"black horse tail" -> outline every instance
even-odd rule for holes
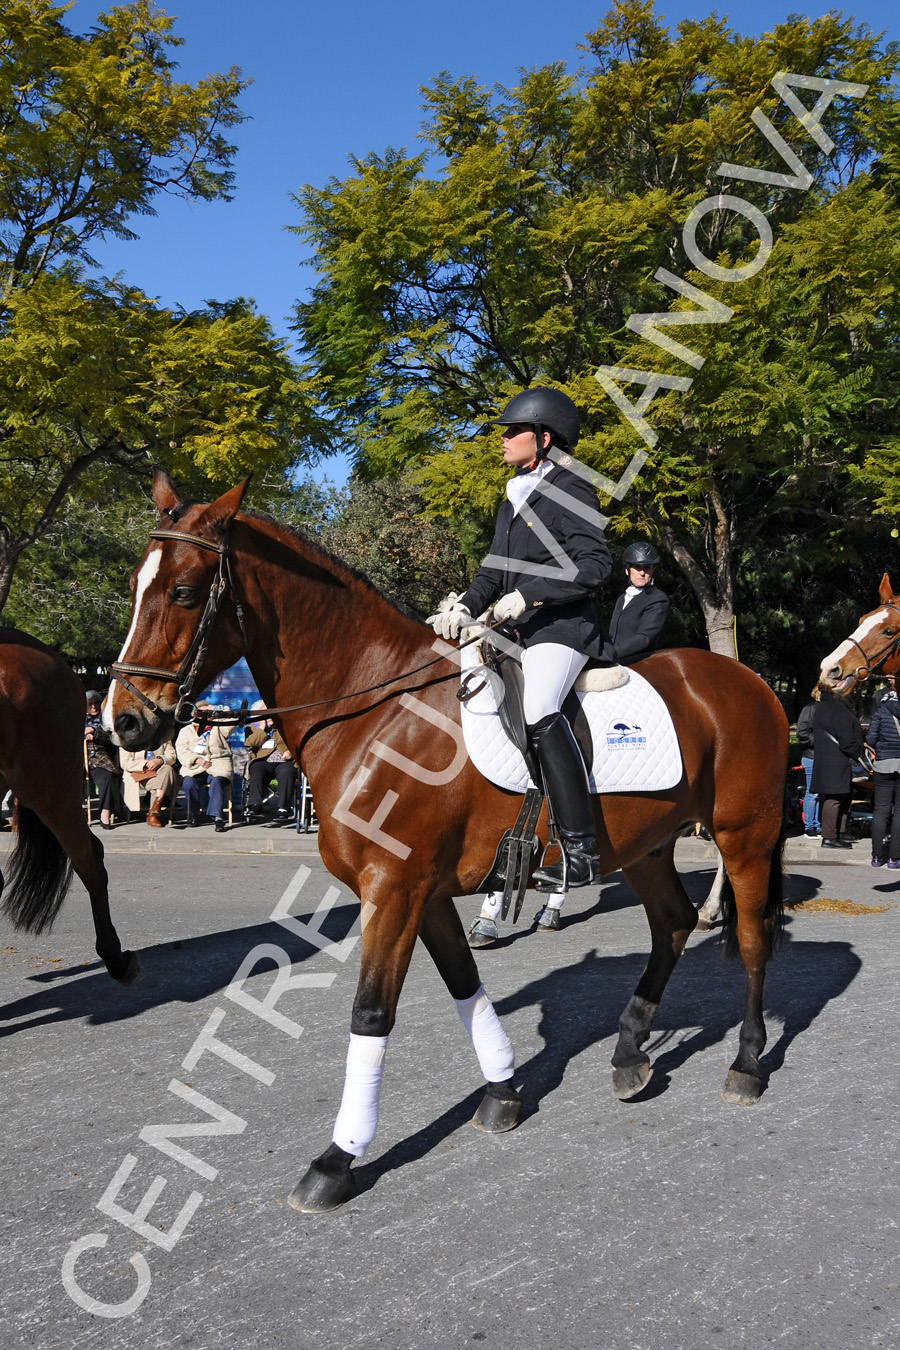
[[[2,910],[16,928],[37,935],[51,928],[70,886],[72,875],[72,864],[56,837],[33,811],[19,803],[16,809],[18,831],[16,843],[9,856]]]
[[[764,922],[770,934],[771,952],[777,951],[784,933],[784,874],[783,857],[787,834],[783,831],[771,853],[767,899],[764,914]],[[727,959],[736,959],[740,955],[737,937],[737,911],[733,888],[726,874],[721,897],[723,912],[722,938]]]

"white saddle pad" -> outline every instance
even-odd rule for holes
[[[596,693],[577,693],[591,730],[595,759],[589,776],[592,793],[659,791],[675,786],[682,777],[682,762],[677,735],[667,708],[657,691],[642,677],[631,669],[628,682],[618,688]],[[462,723],[468,755],[481,773],[498,787],[522,794],[533,785],[522,755],[507,737],[501,725],[494,692],[487,680],[483,689],[462,705]],[[475,667],[483,669],[472,646],[461,650],[463,676]]]

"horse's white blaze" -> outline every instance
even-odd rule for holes
[[[840,666],[844,658],[854,650],[853,642],[861,643],[865,636],[889,617],[889,611],[884,608],[870,614],[858,627],[850,638],[841,643],[835,650],[822,661],[820,671],[823,681],[827,683],[828,672],[835,666]]]
[[[161,547],[157,547],[149,553],[139,571],[137,580],[133,613],[131,624],[121,651],[117,659],[120,663],[127,659],[127,654],[138,624],[142,600],[147,589],[158,573],[161,564],[162,552]],[[114,718],[114,702],[120,687],[117,682],[113,680],[104,712],[104,724],[109,731],[113,732]]]

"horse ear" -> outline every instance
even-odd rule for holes
[[[216,532],[223,533],[231,523],[235,515],[240,508],[243,498],[252,478],[251,473],[243,481],[224,494],[204,510],[202,517],[204,524]]]
[[[181,504],[178,494],[172,481],[167,472],[160,467],[156,467],[153,472],[152,493],[154,501],[161,515],[171,515]]]
[[[882,603],[889,603],[893,598],[893,591],[888,572],[885,572],[881,580],[879,591],[880,599]]]

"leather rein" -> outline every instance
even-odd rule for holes
[[[242,637],[243,655],[247,654],[248,646],[243,613],[231,572],[227,529],[221,544],[175,529],[150,530],[150,539],[187,542],[218,555],[218,566],[198,628],[177,670],[119,661],[110,665],[110,674],[141,702],[150,712],[169,715],[167,710],[163,709],[134,685],[128,676],[148,678],[177,685],[179,697],[172,715],[176,724],[185,725],[193,721],[201,721],[204,727],[214,725],[242,727],[251,721],[274,715],[326,706],[379,691],[419,673],[447,659],[443,654],[413,669],[355,692],[308,703],[248,711],[246,700],[242,701],[239,713],[198,717],[193,689],[209,647],[213,625],[226,593],[231,592]],[[460,648],[481,639],[480,633],[460,644]],[[500,625],[482,624],[482,629]]]
[[[863,658],[863,664],[857,667],[854,673],[857,680],[861,683],[869,678],[878,671],[885,661],[900,650],[900,632],[882,648],[869,657],[859,642],[852,637],[845,639],[858,649]],[[885,601],[883,606],[900,615],[900,606]],[[860,675],[861,670],[866,673]]]

